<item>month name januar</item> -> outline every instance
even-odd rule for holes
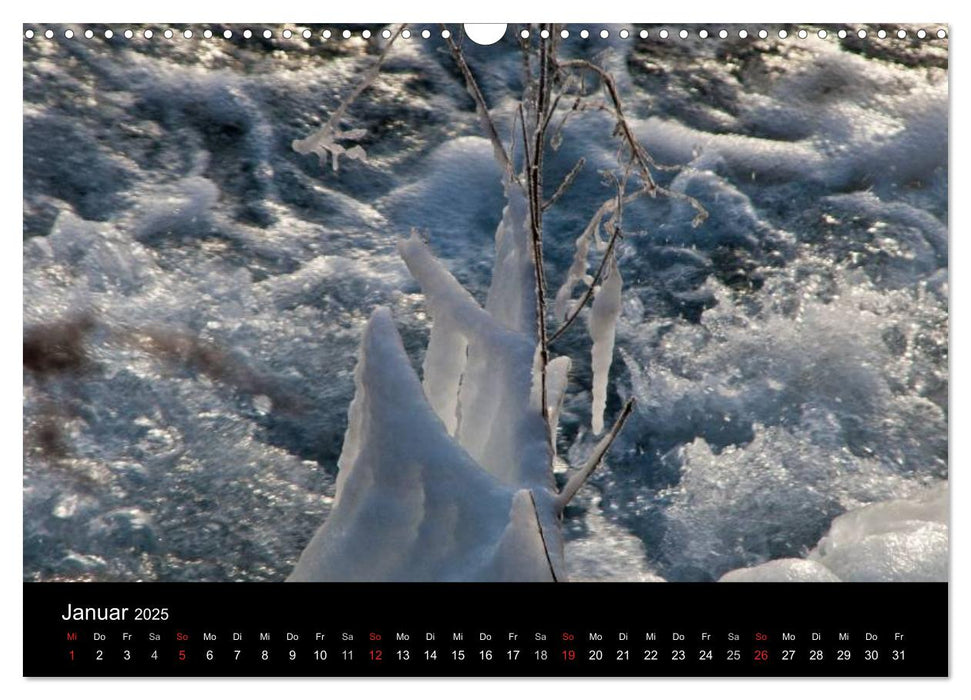
[[[76,607],[68,602],[67,611],[61,616],[63,620],[86,621],[116,621],[125,620],[128,612],[129,608],[125,607],[121,608],[115,607]]]

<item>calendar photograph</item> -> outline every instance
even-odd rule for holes
[[[23,582],[123,583],[306,582],[793,583],[946,583],[949,570],[948,409],[948,25],[510,25],[489,44],[473,40],[460,24],[32,25],[23,26]]]

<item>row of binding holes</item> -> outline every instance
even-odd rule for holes
[[[347,28],[338,33],[326,28],[320,34],[321,39],[328,40],[338,35],[348,40],[355,34]],[[935,34],[919,28],[915,33],[918,39],[935,38],[944,39],[948,35],[944,29],[938,29]],[[730,35],[729,30],[723,29],[713,33],[701,28],[695,35],[703,40],[713,35],[726,40]],[[305,39],[310,39],[314,34],[308,29],[296,31],[285,29],[279,34],[286,40],[298,34]],[[661,39],[668,39],[672,34],[666,29],[660,29],[655,35]],[[769,38],[770,32],[761,28],[753,35],[763,39]],[[172,29],[164,29],[160,35],[171,40],[176,34]],[[872,34],[880,39],[885,39],[890,34],[881,28]],[[196,34],[190,28],[180,31],[183,38],[190,39]],[[633,34],[627,29],[622,29],[617,33],[621,39],[628,39]],[[145,29],[141,34],[146,40],[155,37],[153,29]],[[751,35],[747,29],[740,29],[735,34],[743,40]],[[200,33],[203,38],[210,39],[216,34],[210,29],[205,29]],[[245,40],[255,36],[252,30],[246,29],[239,33]],[[781,39],[786,39],[791,35],[786,29],[779,29],[776,35]],[[686,29],[681,29],[676,36],[686,40],[692,34]],[[794,35],[805,40],[811,33],[802,28]],[[899,29],[894,33],[898,39],[908,38],[907,30]],[[830,34],[824,29],[819,29],[814,35],[825,40]],[[834,34],[842,40],[850,34],[846,29],[840,29]],[[416,35],[424,39],[431,38],[431,30],[425,29]],[[580,38],[587,39],[592,35],[586,28],[577,32]],[[371,30],[365,29],[358,34],[362,39],[371,39]],[[861,40],[871,35],[863,28],[855,32]],[[261,32],[262,38],[269,39],[275,35],[273,31],[266,29]],[[121,35],[132,40],[135,36],[134,30],[126,29]],[[73,29],[66,29],[63,33],[64,38],[71,39],[75,37]],[[106,29],[103,33],[104,38],[111,39],[116,35],[112,29]],[[652,35],[647,30],[641,29],[637,35],[644,40]],[[409,39],[414,35],[410,29],[404,29],[401,34],[402,38]],[[31,39],[38,35],[30,28],[24,32],[25,38]],[[221,35],[224,39],[231,39],[235,34],[227,28]],[[43,38],[52,39],[56,33],[49,29],[42,33]],[[604,29],[599,32],[600,39],[610,38],[610,30]],[[82,33],[85,38],[94,38],[95,32],[89,28]],[[385,29],[379,32],[384,39],[391,38],[391,30]],[[564,28],[560,33],[561,38],[568,39],[572,33]],[[530,30],[524,29],[519,34],[523,39],[531,37]],[[543,29],[538,33],[544,39],[549,37],[549,30]],[[449,30],[445,29],[440,32],[443,39],[450,36]]]
[[[297,30],[285,29],[277,33],[286,40],[298,35],[305,39],[311,39],[313,34],[309,29]],[[326,40],[339,36],[345,39],[349,39],[356,34],[348,29],[336,32],[330,29],[324,29],[319,36]],[[245,29],[238,34],[247,40],[257,34],[266,39],[272,38],[275,33],[269,29],[255,32],[250,29]],[[431,38],[431,30],[425,29],[416,34],[407,28],[400,33],[403,38],[408,39],[415,35],[425,39]],[[28,28],[24,33],[25,38],[31,39],[38,35],[48,39],[53,39],[55,35],[54,31],[49,29],[40,34]],[[140,35],[146,39],[153,39],[157,34],[151,29],[145,29]],[[171,29],[166,29],[159,34],[166,39],[172,39],[177,33]],[[190,39],[197,35],[190,28],[179,32],[183,38]],[[132,40],[135,36],[134,30],[126,29],[119,36]],[[211,29],[205,29],[199,34],[204,38],[209,39],[216,35]],[[371,30],[365,29],[359,32],[359,36],[364,39],[369,39],[373,36]],[[67,28],[63,33],[64,38],[71,39],[75,38],[75,31]],[[115,38],[116,34],[113,30],[107,29],[102,33],[105,39]],[[226,29],[220,35],[225,39],[231,39],[235,35],[232,30]],[[82,33],[85,38],[92,39],[95,35],[94,30],[88,29]],[[391,30],[385,29],[379,32],[384,39],[391,39]],[[441,33],[442,38],[448,38],[452,33],[445,28]]]

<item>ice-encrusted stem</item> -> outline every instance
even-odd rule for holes
[[[562,297],[565,319],[562,324],[550,337],[548,342],[552,344],[572,325],[588,301],[593,295],[603,276],[608,261],[612,255],[617,240],[620,236],[620,228],[616,227],[610,236],[605,253],[595,274],[582,297],[574,303],[573,308],[567,313],[564,306],[569,300],[569,296],[572,292],[572,287],[575,282],[585,277],[586,267],[586,256],[590,241],[589,237],[585,238],[582,234],[577,243],[577,255],[568,277],[557,296],[558,306]],[[580,276],[574,277],[575,270],[580,270]],[[576,261],[582,257],[582,265]]]
[[[291,144],[293,150],[303,155],[316,153],[322,165],[326,162],[327,154],[331,155],[333,171],[339,171],[339,158],[343,155],[354,160],[366,161],[367,157],[363,148],[359,145],[345,147],[337,141],[355,141],[365,136],[367,132],[363,129],[352,129],[341,131],[340,122],[349,107],[374,81],[380,75],[380,70],[394,43],[406,25],[400,24],[395,30],[382,51],[378,59],[352,91],[342,100],[323,127],[304,139],[295,139]]]

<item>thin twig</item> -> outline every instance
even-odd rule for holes
[[[472,97],[484,128],[492,143],[495,154],[500,161],[509,177],[517,180],[511,160],[507,154],[490,115],[483,95],[468,65],[460,48],[449,34],[445,38],[454,59],[461,71],[465,80],[467,90]]]
[[[589,61],[578,59],[573,59],[558,64],[558,68],[578,68],[595,72],[601,79],[606,88],[614,107],[614,111],[618,125],[634,156],[637,160],[641,176],[645,183],[653,190],[656,186],[653,177],[650,172],[650,166],[653,165],[653,160],[640,144],[634,135],[624,114],[621,100],[613,77],[609,72]]]
[[[550,553],[539,517],[537,506],[532,491],[528,492],[533,512],[537,527],[544,550],[544,552],[553,582],[558,582],[559,578],[556,573]]]
[[[550,337],[548,342],[551,344],[557,340],[569,327],[575,320],[588,301],[593,295],[595,288],[599,282],[606,268],[607,262],[614,249],[617,240],[621,235],[621,228],[618,226],[614,228],[607,245],[607,249],[602,259],[592,282],[563,323]]]
[[[698,200],[688,195],[672,191],[658,186],[650,172],[650,168],[665,170],[679,169],[677,166],[665,166],[657,163],[636,138],[624,114],[622,104],[614,78],[609,72],[589,61],[578,59],[573,59],[556,64],[559,71],[568,68],[577,68],[594,72],[601,78],[613,105],[618,128],[638,165],[638,170],[642,179],[654,195],[658,192],[689,203],[697,212],[692,224],[695,228],[707,218],[708,213]]]
[[[585,157],[581,157],[564,179],[552,196],[543,203],[542,210],[545,211],[555,204],[560,198],[569,188],[585,164]]]
[[[388,41],[377,60],[368,71],[352,92],[346,97],[342,101],[338,108],[333,113],[328,121],[329,125],[336,127],[346,111],[350,106],[375,80],[395,41],[407,25],[400,23]]]
[[[634,398],[630,398],[625,404],[609,433],[597,444],[587,462],[571,477],[558,495],[554,503],[560,513],[564,509],[599,465],[615,440],[632,412],[636,402]]]

